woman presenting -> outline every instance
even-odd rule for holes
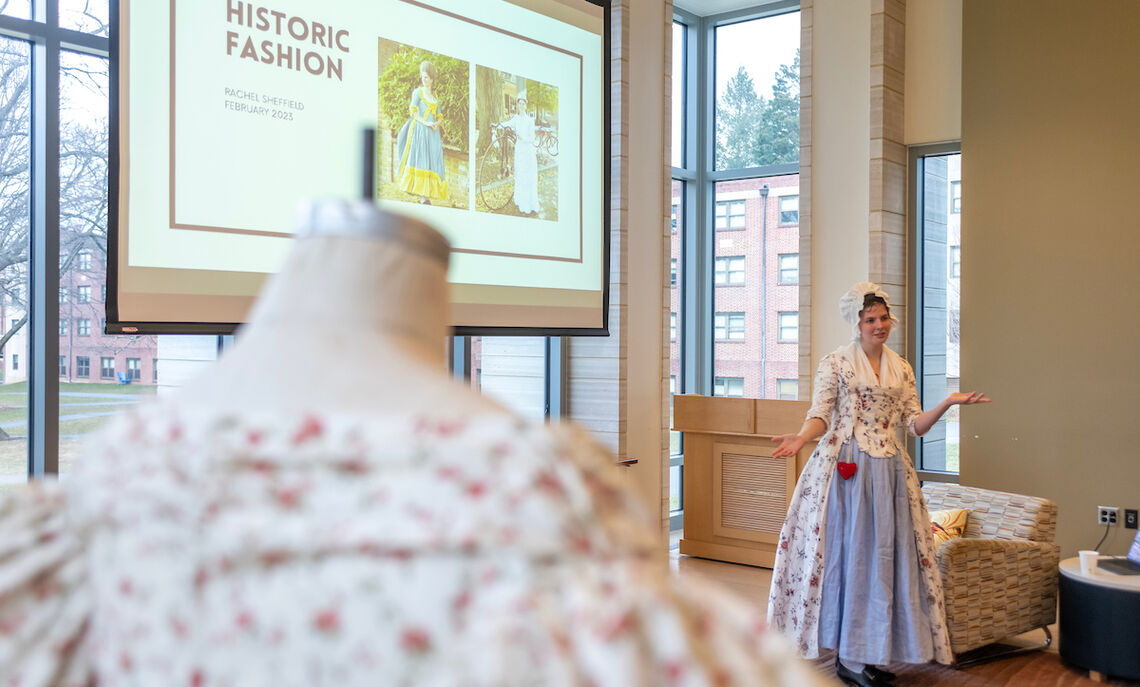
[[[936,565],[929,518],[914,468],[897,431],[904,427],[914,436],[923,436],[951,406],[991,402],[983,393],[953,393],[925,413],[921,410],[911,366],[884,344],[895,322],[886,294],[876,283],[858,282],[840,300],[840,313],[853,327],[853,342],[823,357],[817,372],[812,405],[800,433],[780,436],[773,457],[792,457],[809,441],[824,435],[799,478],[779,540],[768,609],[770,624],[794,640],[805,657],[818,658],[820,648],[838,650],[837,675],[848,684],[875,687],[887,684],[895,676],[875,666],[893,663],[952,662],[940,578]]]
[[[399,186],[402,191],[419,197],[420,204],[430,204],[430,199],[447,200],[449,193],[445,169],[440,129],[441,117],[439,112],[437,96],[433,89],[436,76],[434,65],[428,59],[420,63],[421,85],[413,90],[409,107],[410,118],[402,127],[397,136],[397,149],[399,156]]]

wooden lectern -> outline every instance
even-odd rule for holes
[[[817,442],[807,443],[794,459],[774,459],[771,455],[776,446],[771,437],[798,431],[810,406],[809,402],[681,395],[674,397],[674,430],[683,432],[684,460],[683,500],[684,528],[680,548],[681,554],[772,568],[779,535],[797,479]]]

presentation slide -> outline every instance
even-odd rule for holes
[[[424,220],[441,231],[453,245],[451,270],[453,325],[468,328],[600,329],[605,321],[605,76],[603,7],[587,0],[331,0],[317,4],[303,0],[120,0],[119,19],[117,245],[117,321],[108,325],[158,323],[240,323],[267,276],[275,272],[291,245],[296,207],[304,199],[359,196],[362,183],[362,130],[376,129],[376,198],[383,207]]]

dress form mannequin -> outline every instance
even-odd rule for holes
[[[218,410],[256,409],[272,412],[308,411],[385,413],[394,411],[459,416],[506,413],[500,405],[458,383],[445,370],[448,296],[446,240],[433,229],[417,220],[386,212],[367,201],[328,201],[308,206],[299,213],[300,235],[281,271],[269,281],[237,337],[237,344],[207,373],[179,392],[182,405],[206,405]]]
[[[610,455],[580,433],[522,420],[448,377],[442,359],[446,317],[445,245],[434,230],[361,202],[316,206],[285,267],[265,290],[236,346],[207,374],[178,393],[123,414],[93,437],[71,481],[0,501],[0,685],[245,685],[283,687],[402,685],[517,686],[591,684],[609,687],[674,684],[821,685],[823,679],[762,625],[754,609],[695,579],[681,583],[667,575],[659,536],[640,514]]]

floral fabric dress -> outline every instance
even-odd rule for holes
[[[903,361],[903,383],[896,387],[858,385],[854,366],[838,351],[823,357],[816,376],[813,403],[807,416],[822,419],[828,428],[799,478],[779,540],[767,615],[771,626],[793,639],[804,657],[817,658],[821,649],[837,649],[842,658],[873,664],[936,661],[949,664],[953,660],[946,628],[943,594],[927,512],[912,463],[898,434],[902,426],[914,435],[914,421],[921,412],[912,369]],[[838,462],[856,463],[855,473],[847,480],[838,475]]]
[[[610,456],[581,435],[504,417],[473,418],[304,416],[236,416],[158,403],[119,417],[97,436],[70,479],[0,496],[0,686],[140,686],[571,685],[814,685],[820,679],[749,607],[702,583],[679,585],[668,575],[658,536],[638,517]]]
[[[423,95],[420,86],[413,91],[409,108],[410,117],[401,128],[397,137],[397,150],[400,157],[398,170],[399,186],[402,191],[419,196],[444,200],[449,196],[440,130],[423,124],[435,122],[439,117],[438,102]]]

